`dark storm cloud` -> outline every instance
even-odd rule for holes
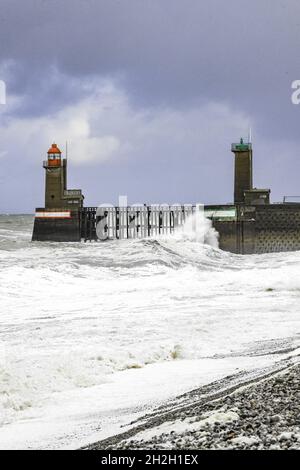
[[[290,82],[298,76],[299,62],[298,46],[300,37],[300,3],[296,0],[232,0],[225,2],[221,0],[200,1],[195,0],[86,0],[2,0],[0,14],[0,58],[13,59],[25,66],[25,72],[15,80],[15,88],[21,91],[28,86],[28,81],[49,73],[49,66],[55,65],[67,75],[80,77],[92,74],[122,76],[132,96],[139,102],[154,104],[165,102],[172,105],[185,104],[195,100],[225,99],[237,104],[249,107],[251,111],[262,111],[268,107],[278,117],[282,106],[289,106]]]
[[[300,145],[299,130],[300,107],[291,104],[291,82],[300,77],[300,60],[298,50],[300,38],[300,4],[298,0],[109,0],[0,0],[0,65],[8,64],[8,93],[22,97],[20,105],[12,109],[10,117],[42,116],[53,113],[89,95],[89,89],[81,85],[96,77],[105,78],[109,77],[125,91],[133,107],[140,109],[170,108],[176,110],[184,110],[214,102],[226,103],[233,111],[247,113],[265,140],[290,140],[295,148]],[[265,163],[260,159],[261,170],[265,171],[272,158],[268,155]],[[180,165],[176,170],[178,175],[183,170]],[[266,144],[262,152],[269,151]],[[222,182],[220,181],[220,196],[222,192]]]

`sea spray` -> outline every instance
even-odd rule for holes
[[[219,244],[218,241],[219,235],[217,231],[213,228],[211,220],[205,217],[204,211],[200,206],[200,209],[197,208],[195,212],[187,217],[185,223],[181,226],[177,227],[173,235],[174,237],[179,239],[193,241],[212,246],[214,248],[218,248]]]
[[[204,211],[203,206],[196,206],[196,210],[192,214],[188,215],[184,223],[176,227],[173,233],[169,234],[162,234],[158,236],[150,237],[160,240],[168,240],[185,241],[196,242],[203,245],[209,245],[214,248],[219,248],[219,234],[212,225],[212,221],[206,217]]]

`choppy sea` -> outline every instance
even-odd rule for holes
[[[297,357],[300,351],[300,252],[242,256],[226,253],[218,249],[214,233],[208,228],[207,245],[191,232],[157,238],[89,243],[31,243],[33,217],[2,215],[0,219],[0,448],[73,448],[106,437],[119,430],[121,425],[180,394],[230,375],[248,373],[274,367],[288,357]]]

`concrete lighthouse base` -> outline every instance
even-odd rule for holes
[[[81,219],[79,210],[72,210],[74,211],[59,209],[61,210],[51,209],[39,209],[36,209],[36,211],[33,230],[32,241],[42,241],[65,242],[77,242],[81,240]]]

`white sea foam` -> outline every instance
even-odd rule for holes
[[[193,418],[187,418],[182,420],[178,419],[171,421],[167,421],[155,427],[152,427],[142,431],[134,435],[134,440],[141,440],[146,441],[151,439],[156,436],[159,436],[163,434],[169,434],[173,431],[177,434],[184,434],[188,432],[196,432],[205,429],[207,425],[211,426],[217,422],[220,423],[231,423],[239,420],[239,416],[236,412],[236,410],[228,410],[220,409],[216,411],[215,410],[205,413],[196,420]]]
[[[143,240],[80,244],[30,243],[32,221],[31,217],[0,217],[0,294],[1,304],[0,325],[0,447],[62,447],[97,437],[105,435],[125,420],[124,416],[196,387],[236,372],[269,365],[299,346],[300,252],[243,257],[223,252],[216,247],[217,239],[210,225],[195,234],[190,226],[171,237]],[[212,245],[201,243],[198,238],[204,234],[204,240]]]

